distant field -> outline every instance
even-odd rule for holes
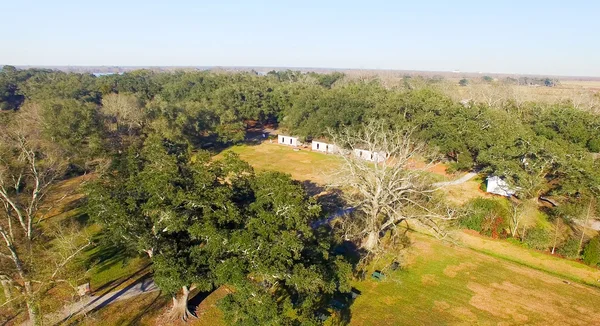
[[[560,82],[561,86],[566,87],[574,87],[589,88],[593,88],[600,89],[600,81],[598,80],[565,80]]]

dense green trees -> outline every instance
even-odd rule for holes
[[[595,266],[599,264],[600,262],[600,241],[599,237],[594,237],[586,246],[584,250],[583,259],[583,261],[587,264],[591,266]]]
[[[225,299],[223,306],[230,321],[239,324],[246,324],[252,321],[276,324],[283,320],[313,320],[315,310],[326,304],[327,295],[339,291],[349,291],[347,278],[350,268],[345,261],[330,254],[332,242],[327,232],[313,230],[309,224],[320,218],[320,206],[306,196],[301,186],[286,175],[275,173],[254,174],[249,166],[232,155],[215,162],[205,153],[191,154],[186,145],[172,142],[156,135],[150,135],[139,150],[132,146],[128,152],[116,157],[111,168],[89,190],[89,211],[115,240],[139,252],[146,252],[153,262],[155,280],[162,289],[173,296],[173,313],[185,319],[190,315],[186,305],[191,288],[207,291],[222,284],[233,286],[236,290]],[[277,313],[263,315],[262,309],[270,307]],[[257,292],[267,301],[262,303],[253,299]]]
[[[589,154],[600,150],[600,116],[577,109],[568,103],[550,105],[537,103],[504,101],[499,106],[491,107],[484,103],[460,104],[423,83],[421,87],[401,89],[384,88],[378,81],[354,82],[345,80],[341,74],[307,74],[289,71],[271,72],[264,76],[248,73],[213,73],[204,71],[159,73],[147,70],[98,77],[36,69],[18,70],[8,66],[0,74],[1,103],[4,108],[15,109],[27,102],[41,107],[46,120],[44,136],[56,140],[79,166],[88,159],[123,150],[139,135],[151,132],[199,146],[206,143],[235,143],[245,139],[247,120],[255,120],[261,123],[278,123],[291,133],[305,139],[328,136],[328,129],[358,128],[371,119],[384,120],[390,125],[413,128],[415,136],[443,154],[455,169],[468,170],[475,168],[505,177],[516,186],[533,189],[533,183],[540,182],[539,193],[572,195],[576,193],[598,196],[599,162]]]
[[[145,70],[98,77],[38,69],[20,70],[7,66],[0,74],[0,103],[4,109],[16,109],[25,103],[40,105],[47,121],[44,136],[57,141],[79,164],[93,156],[100,156],[126,148],[132,138],[151,131],[165,137],[189,142],[197,146],[207,143],[235,143],[245,139],[247,121],[278,123],[291,133],[306,139],[327,136],[328,129],[358,128],[371,119],[386,120],[390,125],[413,127],[415,136],[446,156],[455,169],[467,170],[477,168],[507,177],[515,185],[531,184],[532,178],[552,182],[540,192],[548,194],[592,193],[599,181],[598,163],[589,153],[600,151],[600,116],[577,109],[570,103],[548,105],[536,103],[505,101],[499,106],[491,107],[484,103],[473,103],[467,106],[458,103],[423,83],[422,88],[390,89],[375,81],[353,82],[345,80],[341,74],[307,74],[289,71],[271,72],[264,76],[248,73],[175,72],[161,73]]]

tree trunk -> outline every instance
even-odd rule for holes
[[[370,252],[371,252],[377,248],[379,237],[379,232],[377,231],[371,231],[364,242],[363,247]]]
[[[10,280],[2,279],[0,282],[2,285],[4,293],[5,298],[7,302],[11,301],[12,300],[11,283],[12,283]]]
[[[591,210],[592,206],[592,200],[590,200],[587,212],[586,217],[582,226],[582,228],[580,240],[578,250],[578,254],[581,253],[584,238],[586,227],[587,229],[587,224],[590,217]]]
[[[153,257],[153,249],[149,249],[145,250],[145,251],[150,259]]]
[[[551,253],[552,254],[556,253],[555,252],[557,240],[559,228],[559,218],[557,218],[557,220],[555,228],[555,233],[554,238],[553,245]]]
[[[197,317],[189,311],[188,304],[189,295],[190,291],[187,286],[182,286],[182,294],[179,298],[175,296],[172,298],[173,302],[173,306],[170,314],[172,319],[180,319],[186,321],[191,317]]]
[[[33,289],[30,281],[25,281],[24,283],[25,291],[27,295],[27,297],[26,304],[29,316],[29,320],[35,325],[41,325],[42,323],[41,317],[38,313],[38,307],[33,296]]]

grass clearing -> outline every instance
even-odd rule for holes
[[[460,242],[471,249],[488,255],[512,262],[564,278],[569,280],[583,283],[595,286],[600,288],[600,269],[589,267],[579,262],[560,258],[544,253],[519,246],[503,240],[497,240],[475,235],[470,232],[462,231],[457,231],[452,235]]]
[[[85,252],[85,262],[91,266],[90,272],[90,287],[93,293],[97,295],[123,288],[130,284],[151,271],[149,259],[145,257],[139,257],[131,258],[121,249],[114,247],[99,245]]]
[[[593,324],[600,316],[600,290],[575,283],[566,284],[558,277],[501,259],[436,240],[420,234],[411,234],[413,244],[406,259],[407,265],[402,271],[388,272],[385,281],[377,282],[370,279],[353,283],[362,293],[351,307],[351,325],[450,324],[454,325],[479,324],[541,324],[586,325]]]
[[[321,184],[325,184],[332,181],[332,175],[338,171],[341,165],[341,160],[334,155],[330,155],[311,151],[307,149],[303,149],[296,151],[292,147],[264,142],[255,146],[242,145],[234,146],[227,150],[238,154],[240,158],[250,163],[253,167],[259,171],[278,171],[290,174],[294,179],[302,181],[309,180]],[[223,155],[223,152],[218,157]]]

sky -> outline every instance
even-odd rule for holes
[[[488,1],[445,0],[381,1],[377,0],[361,1],[345,0],[262,1],[196,0],[130,1],[0,0],[0,65],[167,66],[245,66],[420,70],[583,76],[600,76],[600,18],[600,1],[508,0]]]

